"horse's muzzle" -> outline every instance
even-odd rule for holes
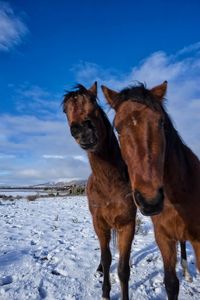
[[[151,216],[156,215],[162,212],[163,208],[164,200],[164,193],[162,188],[160,188],[157,193],[156,197],[152,199],[146,199],[139,191],[135,190],[134,193],[134,197],[136,204],[140,210],[143,215],[147,216]]]

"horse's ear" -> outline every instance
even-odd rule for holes
[[[155,87],[150,90],[153,95],[159,100],[160,100],[161,102],[164,97],[166,93],[167,89],[167,81],[164,81],[162,84]]]
[[[89,88],[89,90],[96,98],[97,96],[97,81],[95,81],[93,85]]]
[[[111,107],[115,109],[116,105],[116,98],[118,94],[117,92],[108,88],[107,87],[102,85],[101,87],[107,101],[110,105]]]

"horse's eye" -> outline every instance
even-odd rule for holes
[[[118,127],[115,127],[117,134],[120,135],[120,131]]]
[[[159,121],[159,128],[163,128],[164,126],[164,120],[161,118]]]
[[[137,124],[137,120],[134,118],[132,118],[132,123],[135,127]]]

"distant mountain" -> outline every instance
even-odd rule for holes
[[[73,180],[67,183],[69,185],[76,185],[85,186],[87,184],[87,180]]]
[[[1,185],[0,183],[0,189],[17,189],[15,188],[23,189],[21,188],[28,189],[38,188],[53,187],[60,187],[76,185],[79,186],[85,186],[87,182],[88,181],[83,179],[81,180],[75,180],[67,181],[63,180],[55,182],[48,182],[35,185],[16,186],[10,185],[12,186],[6,185]]]
[[[33,187],[54,187],[54,186],[58,187],[69,186],[74,185],[85,186],[87,182],[87,180],[73,180],[68,182],[66,181],[50,182],[34,185]]]
[[[46,183],[39,184],[33,185],[31,186],[33,187],[42,187],[55,186],[55,183],[53,182],[48,182]]]

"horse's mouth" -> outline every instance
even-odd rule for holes
[[[91,143],[80,143],[81,148],[85,150],[91,150],[95,147],[97,143],[95,142]]]
[[[146,207],[139,207],[141,213],[145,216],[152,216],[157,215],[161,213],[163,209],[163,202],[162,202],[158,204],[153,206],[151,205],[150,205]]]
[[[152,216],[160,214],[162,212],[164,204],[164,193],[163,188],[159,188],[157,194],[153,199],[148,199],[148,200],[137,190],[134,191],[133,196],[136,205],[144,216]]]

